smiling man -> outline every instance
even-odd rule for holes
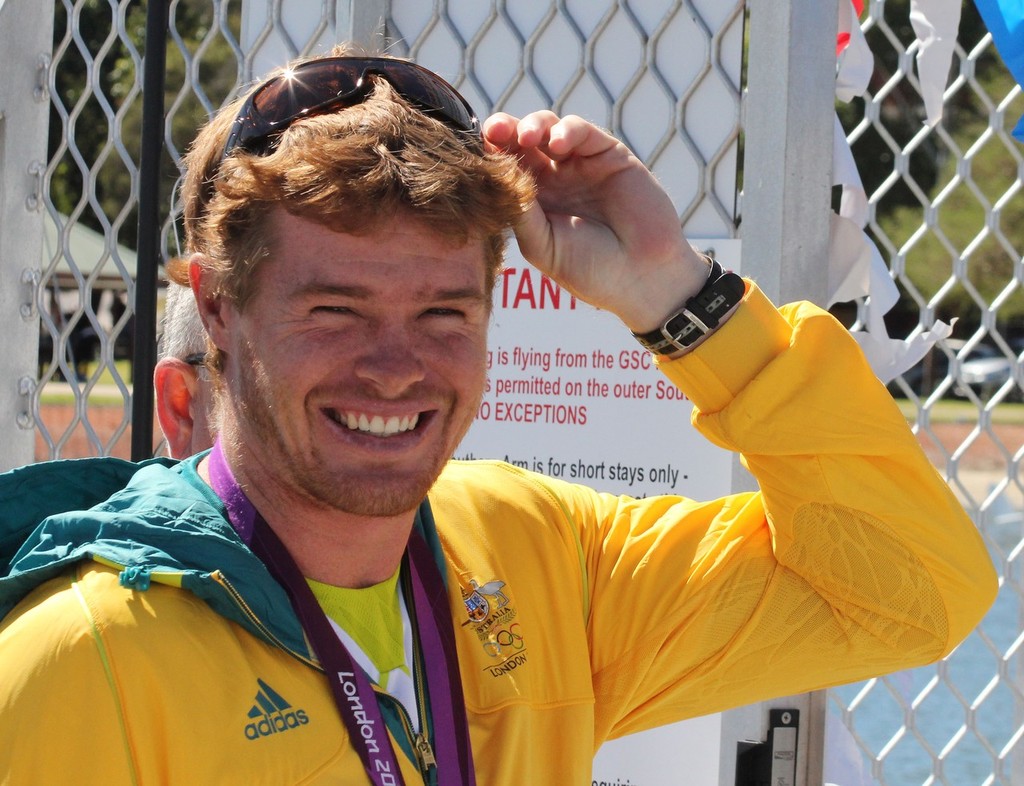
[[[214,448],[179,463],[159,459],[139,465],[104,459],[23,467],[1,478],[0,687],[0,780],[15,782],[451,784],[577,784],[589,782],[592,755],[606,739],[724,708],[934,661],[950,651],[977,623],[995,594],[993,569],[974,527],[921,452],[900,413],[840,324],[807,303],[775,309],[756,287],[696,254],[681,235],[672,201],[622,143],[578,117],[495,115],[481,128],[466,101],[435,75],[403,60],[338,56],[306,61],[265,81],[205,126],[188,157],[185,198],[188,257],[171,265],[171,277],[192,289],[209,341],[204,363],[214,386]],[[491,293],[510,228],[526,258],[577,296],[618,316],[695,405],[694,422],[712,441],[742,453],[761,489],[703,503],[678,497],[618,498],[495,462],[450,461],[477,410],[484,386]],[[189,424],[194,386],[157,386],[170,423]],[[88,719],[55,742],[39,718]]]
[[[225,395],[220,424],[229,463],[254,506],[265,516],[309,577],[338,586],[370,586],[393,574],[409,537],[410,513],[418,507],[473,421],[483,392],[489,298],[482,239],[474,236],[456,245],[404,208],[363,235],[343,234],[275,206],[266,217],[271,252],[254,276],[254,293],[241,311],[222,298],[206,298],[207,276],[200,258],[190,267],[213,343],[223,353]]]

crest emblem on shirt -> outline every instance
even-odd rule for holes
[[[463,598],[467,613],[470,622],[475,623],[482,622],[486,617],[490,608],[489,603],[485,597],[477,591],[473,591],[469,596]]]
[[[525,664],[527,655],[521,626],[516,620],[518,613],[510,598],[506,583],[499,579],[492,579],[482,584],[472,578],[467,586],[463,585],[461,592],[467,615],[462,627],[473,631],[486,657],[486,671],[494,677],[503,677]]]
[[[468,622],[462,624],[483,623],[491,612],[492,604],[496,612],[509,605],[509,600],[503,590],[505,583],[500,580],[493,580],[481,585],[474,579],[470,579],[470,591],[463,588],[462,593],[464,602],[467,612]]]

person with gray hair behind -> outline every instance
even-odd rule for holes
[[[166,288],[162,331],[159,344],[159,358],[154,371],[154,382],[157,417],[171,456],[180,459],[209,448],[213,441],[210,428],[213,411],[213,397],[209,380],[203,380],[207,338],[193,294],[189,288],[172,282]]]

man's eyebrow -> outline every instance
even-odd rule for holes
[[[373,291],[367,287],[356,285],[341,285],[312,282],[298,288],[294,293],[300,297],[321,296],[325,295],[347,297],[358,299],[366,299],[373,296]]]
[[[429,294],[430,299],[449,300],[468,300],[485,301],[488,299],[483,288],[471,287],[456,287],[448,289],[444,289]]]
[[[327,284],[313,282],[298,288],[295,293],[300,297],[321,296],[333,296],[364,300],[374,298],[378,293],[374,289],[360,285],[349,285]],[[468,286],[460,286],[435,290],[423,289],[419,293],[424,301],[468,301],[487,302],[488,298],[482,287]]]

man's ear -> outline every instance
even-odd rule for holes
[[[191,256],[189,263],[189,279],[191,288],[195,297],[199,314],[209,337],[218,348],[226,347],[226,341],[224,337],[226,312],[231,306],[218,294],[214,291],[213,282],[214,277],[209,268],[206,255],[196,253]]]
[[[170,453],[173,458],[184,458],[192,454],[193,415],[192,404],[198,382],[194,368],[179,358],[163,358],[156,364],[154,372],[154,382],[157,416],[162,430],[167,441]]]

